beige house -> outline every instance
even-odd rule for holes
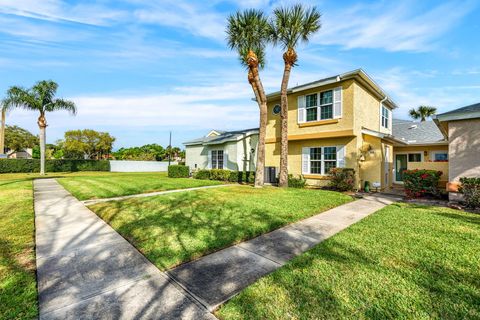
[[[448,141],[449,172],[447,189],[450,193],[450,199],[455,200],[459,198],[458,190],[460,177],[480,177],[480,103],[479,103],[434,116],[435,122],[441,130],[444,136]]]

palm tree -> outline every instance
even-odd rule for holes
[[[257,155],[257,160],[255,182],[255,187],[262,187],[264,183],[265,149],[265,141],[267,118],[267,98],[259,74],[259,69],[263,68],[265,64],[265,47],[270,42],[271,32],[271,27],[265,15],[261,11],[253,9],[248,9],[237,13],[228,17],[227,21],[228,25],[226,30],[228,46],[233,50],[236,50],[239,56],[240,63],[248,69],[248,80],[254,93],[260,111],[259,128],[259,137]]]
[[[274,17],[272,23],[273,40],[275,44],[280,43],[284,50],[283,56],[284,64],[284,71],[281,86],[281,149],[280,164],[279,187],[288,187],[288,108],[287,89],[291,70],[296,64],[298,57],[295,48],[301,42],[308,42],[310,36],[319,30],[321,26],[320,20],[321,15],[315,7],[308,9],[300,4],[288,8],[282,7],[275,9],[273,13]]]
[[[62,110],[68,111],[75,116],[77,110],[74,102],[62,99],[55,99],[55,95],[58,88],[58,84],[51,80],[37,82],[31,89],[26,89],[16,86],[12,86],[7,92],[7,97],[5,100],[5,104],[10,107],[20,107],[29,110],[38,111],[40,114],[37,121],[40,131],[40,174],[45,175],[45,159],[46,129],[47,125],[45,116],[47,112],[52,112]]]
[[[436,112],[437,110],[435,107],[427,106],[419,106],[417,109],[413,108],[409,111],[410,116],[414,119],[416,120],[421,119],[421,123],[422,122],[426,121],[426,118],[433,116]]]
[[[7,105],[6,100],[2,100],[0,103],[1,115],[0,134],[0,154],[5,154],[5,136],[6,114],[9,110],[9,106]]]

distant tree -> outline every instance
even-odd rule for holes
[[[32,148],[39,144],[39,140],[37,136],[34,135],[28,131],[20,127],[16,126],[8,126],[7,124],[5,131],[5,147],[13,151],[20,151],[27,148]]]
[[[420,119],[423,123],[427,118],[432,116],[436,114],[437,109],[435,107],[427,106],[419,106],[417,109],[413,108],[409,111],[410,116],[414,119],[416,120]]]
[[[39,116],[37,121],[40,131],[40,174],[45,175],[46,131],[47,124],[45,116],[47,112],[52,112],[62,110],[66,110],[75,115],[77,110],[74,103],[67,100],[55,98],[56,92],[58,88],[58,84],[51,80],[45,81],[46,80],[37,82],[31,89],[26,89],[16,86],[11,87],[7,92],[7,96],[3,104],[6,108],[20,107],[25,109],[39,112]]]
[[[65,158],[78,158],[80,155],[87,159],[100,159],[104,156],[110,154],[115,140],[116,139],[106,132],[99,132],[89,129],[85,129],[83,130],[73,130],[65,132],[65,138],[62,142]]]

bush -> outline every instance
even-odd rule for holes
[[[194,179],[209,180],[210,178],[210,170],[205,169],[201,169],[201,170],[196,171],[193,173],[193,177]]]
[[[439,195],[438,185],[442,172],[433,170],[422,170],[417,169],[413,170],[405,170],[403,175],[403,179],[405,192],[407,197],[412,198],[416,198],[421,197],[427,194],[435,196]]]
[[[471,178],[463,177],[459,179],[461,184],[459,190],[463,194],[465,203],[467,207],[474,208],[480,208],[480,178]]]
[[[229,181],[231,171],[223,169],[213,169],[211,170],[210,171],[210,180],[227,181]]]
[[[110,171],[110,164],[108,160],[77,160],[60,159],[56,160],[46,160],[45,168],[46,172],[65,172],[88,171]],[[34,173],[40,171],[40,160],[36,159],[0,159],[0,173]]]
[[[295,188],[304,188],[306,185],[306,181],[302,175],[295,177],[291,174],[289,174],[288,177],[288,187]]]
[[[190,175],[190,171],[188,166],[180,165],[171,165],[169,166],[168,167],[168,177],[173,178],[188,178]]]
[[[231,171],[229,180],[230,182],[245,183],[254,183],[255,177],[255,172],[249,172],[235,171]]]
[[[355,186],[355,173],[354,169],[350,168],[333,168],[328,172],[331,176],[331,181],[330,179],[329,187],[335,190],[342,191],[350,191],[354,190]]]

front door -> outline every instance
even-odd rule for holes
[[[398,182],[402,182],[403,180],[403,171],[406,170],[407,170],[407,161],[408,155],[406,154],[397,154],[395,157],[395,180]]]

